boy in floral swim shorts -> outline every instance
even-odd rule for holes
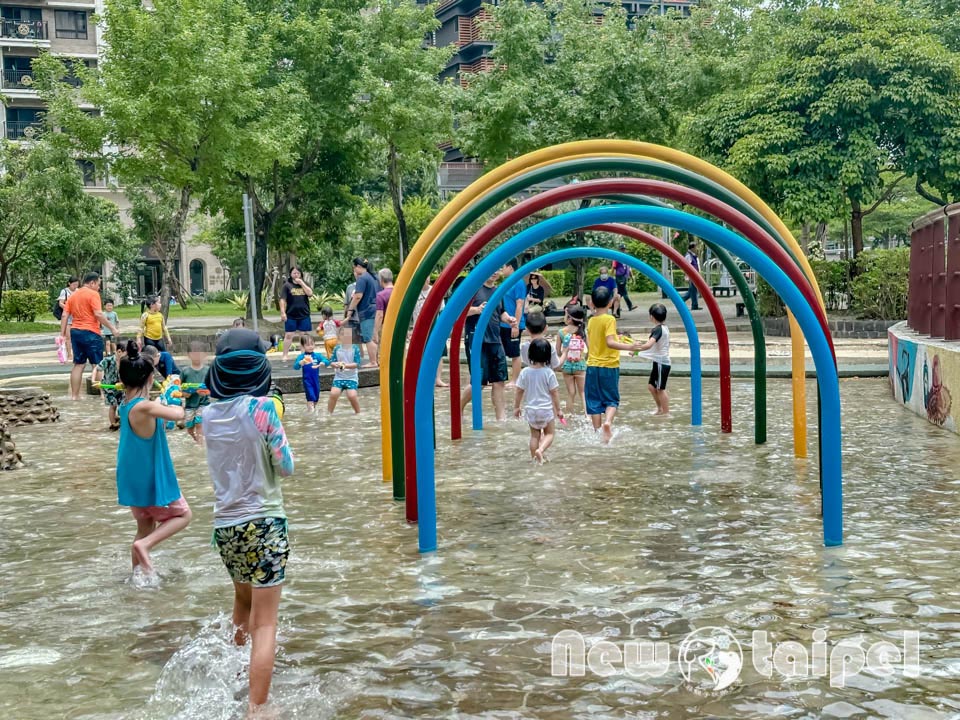
[[[273,672],[280,596],[289,551],[287,521],[278,477],[293,475],[294,459],[270,392],[272,374],[265,343],[252,331],[240,327],[226,332],[218,341],[215,358],[206,379],[213,401],[204,414],[208,464],[215,491],[214,522],[214,542],[234,585],[234,609],[235,641],[239,646],[252,639],[249,674],[251,714],[267,701]]]

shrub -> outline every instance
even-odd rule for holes
[[[900,320],[906,317],[909,276],[909,248],[898,248],[891,250],[872,250],[861,253],[854,262],[856,274],[851,284],[851,308],[858,317],[869,319]]]
[[[786,315],[786,308],[780,297],[768,283],[763,278],[758,276],[757,281],[757,305],[759,314],[763,317],[782,317]]]
[[[6,290],[3,294],[0,309],[0,321],[34,322],[38,316],[49,315],[51,319],[55,319],[51,312],[52,302],[49,298],[47,291],[24,290]]]
[[[809,260],[822,294],[827,311],[836,311],[845,310],[850,307],[851,275],[852,262],[846,260],[830,261],[824,260]]]
[[[572,270],[567,269],[561,270],[543,270],[539,271],[549,285],[553,289],[550,298],[566,300],[572,292],[573,278]]]
[[[220,291],[209,292],[204,296],[207,303],[228,303],[237,293],[236,291],[228,290],[222,290]]]

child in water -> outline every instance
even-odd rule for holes
[[[128,341],[125,355],[119,362],[119,378],[125,388],[125,399],[119,409],[120,431],[116,473],[119,505],[129,506],[137,523],[137,531],[131,552],[134,571],[139,566],[146,574],[153,571],[149,550],[159,543],[185,528],[192,518],[192,513],[179,488],[163,427],[164,421],[178,421],[184,417],[184,409],[178,405],[165,405],[149,399],[155,368],[151,359],[141,354],[136,342]]]
[[[358,397],[358,369],[361,362],[360,347],[353,342],[353,328],[345,324],[339,328],[339,343],[335,348],[331,357],[331,364],[336,370],[333,381],[328,406],[328,412],[332,413],[341,394],[345,393],[356,414],[360,412]]]
[[[531,457],[542,465],[545,460],[545,452],[553,442],[555,434],[555,419],[563,419],[559,398],[559,383],[555,373],[550,366],[552,351],[551,344],[545,339],[539,338],[532,341],[528,351],[530,366],[523,368],[517,380],[515,400],[515,417],[521,417],[521,409],[530,428],[530,437],[529,446]]]
[[[119,376],[119,363],[126,355],[126,342],[120,338],[116,338],[115,352],[105,356],[93,371],[92,381],[95,385],[116,385],[120,383]],[[109,428],[112,432],[120,429],[120,423],[118,409],[124,398],[124,391],[112,388],[101,388],[100,390],[105,404],[108,409],[109,421]]]
[[[338,343],[338,332],[340,324],[333,316],[333,309],[328,305],[324,305],[321,310],[322,319],[318,324],[317,331],[321,336],[323,340],[327,357],[332,358],[334,350]]]
[[[310,412],[315,411],[320,392],[319,369],[321,365],[329,366],[331,361],[324,355],[316,351],[313,337],[305,334],[300,337],[301,352],[295,360],[293,368],[302,370],[303,385],[307,403]]]
[[[293,475],[295,463],[271,392],[271,365],[266,356],[267,345],[251,329],[230,329],[218,341],[214,360],[206,378],[213,402],[204,413],[208,465],[214,488],[214,542],[234,585],[233,621],[237,646],[252,641],[249,671],[249,708],[251,716],[267,701],[273,673],[279,605],[289,550],[287,522],[279,478]]]
[[[588,351],[588,347],[585,330],[585,311],[578,304],[565,308],[565,324],[558,334],[557,343],[557,353],[565,353],[565,361],[562,366],[562,371],[568,398],[567,411],[572,414],[576,409],[576,402],[579,398],[585,410],[586,405],[584,395]]]

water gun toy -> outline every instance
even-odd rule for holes
[[[105,383],[94,383],[93,387],[104,390],[110,390],[115,391],[122,392],[126,389],[123,384],[118,382],[113,384]]]
[[[275,334],[271,334],[269,339],[270,341],[270,347],[267,351],[268,355],[270,353],[283,352],[283,336]]]
[[[180,386],[182,390],[188,394],[197,394],[201,396],[210,396],[210,391],[204,383],[181,383]]]
[[[161,385],[160,401],[162,405],[178,406],[182,405],[183,393],[181,389],[181,383],[179,375],[170,375]],[[173,429],[177,424],[173,421],[167,421],[165,426],[167,430]]]
[[[282,421],[285,409],[285,405],[283,397],[283,393],[276,384],[272,384],[269,392],[269,396],[273,401],[278,417]]]
[[[62,364],[65,364],[67,360],[67,351],[66,347],[65,340],[62,336],[58,335],[55,339],[55,345],[56,343],[58,361]]]

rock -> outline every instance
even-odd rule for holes
[[[10,470],[15,469],[22,464],[22,460],[21,456],[17,451],[14,443],[11,437],[6,423],[0,420],[0,470]]]
[[[9,388],[0,389],[0,421],[4,422],[10,426],[49,422],[56,422],[59,418],[59,411],[53,404],[49,394],[39,388],[33,387]]]

